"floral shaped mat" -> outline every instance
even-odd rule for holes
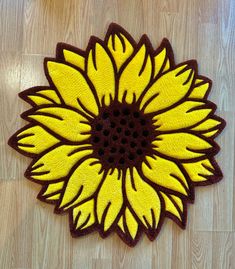
[[[103,238],[115,231],[125,243],[131,246],[135,245],[143,232],[152,240],[156,238],[166,217],[170,218],[185,229],[187,214],[187,203],[194,202],[194,186],[207,185],[219,181],[222,177],[222,173],[214,158],[220,147],[213,140],[225,128],[225,121],[214,114],[217,106],[207,99],[211,86],[211,80],[198,74],[197,64],[195,60],[175,64],[172,49],[167,39],[163,39],[161,44],[155,51],[147,36],[143,35],[138,43],[119,25],[112,23],[108,30],[104,41],[92,36],[85,51],[63,43],[57,45],[56,58],[45,58],[44,69],[49,85],[31,88],[18,95],[33,107],[20,116],[29,123],[10,138],[9,145],[21,153],[33,159],[25,173],[26,178],[42,185],[38,199],[55,205],[55,213],[61,214],[68,212],[71,235],[75,237],[97,230]]]

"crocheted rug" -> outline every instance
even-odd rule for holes
[[[222,177],[222,173],[214,158],[219,149],[214,139],[224,128],[226,121],[215,115],[216,105],[207,99],[212,84],[211,80],[198,74],[197,61],[191,60],[178,64],[174,62],[173,51],[168,40],[164,38],[157,50],[153,48],[147,36],[143,35],[138,43],[119,25],[111,23],[104,40],[92,36],[85,51],[63,43],[58,43],[56,58],[45,58],[44,71],[50,85],[31,88],[18,95],[33,107],[20,116],[29,123],[10,137],[9,145],[33,160],[25,172],[25,177],[43,186],[37,198],[55,205],[55,212],[61,214],[68,211],[71,234],[75,237],[84,235],[97,230],[103,238],[115,231],[125,243],[131,246],[135,245],[143,232],[152,240],[156,238],[166,217],[170,218],[181,227],[185,229],[187,214],[187,203],[194,201],[194,186],[207,185],[219,181]]]

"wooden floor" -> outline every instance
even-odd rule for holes
[[[191,268],[219,269],[235,268],[235,198],[234,169],[235,101],[235,0],[229,0],[26,0],[0,0],[0,110],[1,114],[0,129],[0,203],[1,207],[0,220],[0,269],[82,268],[134,268],[180,269]],[[48,85],[43,73],[43,57],[54,55],[57,42],[63,41],[85,49],[90,35],[104,36],[110,22],[118,22],[138,40],[143,32],[148,34],[155,47],[165,36],[171,41],[177,62],[194,58],[198,60],[200,73],[211,78],[214,84],[210,99],[218,105],[218,114],[227,120],[227,128],[217,140],[222,148],[217,159],[224,173],[224,180],[213,186],[197,188],[196,193],[196,203],[188,207],[188,228],[184,231],[170,220],[166,221],[156,241],[152,242],[143,237],[135,248],[128,248],[115,234],[104,240],[95,233],[80,239],[72,239],[69,232],[67,217],[53,214],[53,207],[36,200],[39,186],[26,180],[23,174],[30,160],[21,156],[7,146],[7,139],[24,123],[18,115],[28,107],[16,96],[19,91],[37,85]]]

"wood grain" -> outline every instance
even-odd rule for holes
[[[100,268],[135,268],[186,269],[190,268],[221,269],[235,268],[235,194],[234,174],[235,100],[235,1],[227,0],[94,0],[0,0],[0,103],[1,118],[0,127],[0,202],[1,206],[0,253],[0,268],[9,269]],[[164,36],[171,41],[177,62],[196,58],[199,64],[199,71],[213,80],[214,84],[210,99],[218,104],[218,114],[225,118],[228,124],[224,132],[217,140],[222,148],[217,159],[224,173],[224,180],[213,186],[196,188],[196,204],[188,206],[188,228],[184,231],[167,219],[157,240],[151,243],[144,236],[135,248],[130,248],[122,243],[116,234],[104,240],[95,233],[79,239],[70,238],[67,216],[60,216],[53,214],[53,207],[35,199],[40,187],[24,179],[23,174],[30,160],[21,156],[7,146],[8,137],[24,124],[18,115],[29,107],[16,96],[19,91],[37,85],[47,85],[42,66],[44,56],[53,56],[57,42],[66,42],[85,49],[90,35],[104,36],[110,22],[117,22],[125,28],[138,40],[143,33],[147,33],[155,47],[159,44]]]

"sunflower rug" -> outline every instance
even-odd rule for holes
[[[225,126],[224,120],[215,115],[216,105],[207,99],[211,86],[211,80],[198,74],[197,62],[193,60],[175,64],[172,49],[168,40],[164,39],[157,49],[153,48],[147,36],[143,35],[138,43],[119,25],[112,23],[108,30],[104,41],[92,36],[85,51],[63,43],[58,43],[56,58],[46,58],[44,62],[44,71],[50,85],[31,88],[18,95],[33,107],[21,115],[28,123],[10,138],[9,145],[33,160],[25,172],[26,177],[42,186],[38,199],[55,205],[55,213],[61,214],[68,212],[71,235],[75,237],[84,235],[97,230],[103,238],[115,231],[126,244],[135,246],[143,232],[152,240],[156,238],[166,217],[170,218],[181,227],[185,229],[187,214],[187,203],[194,202],[194,186],[207,185],[219,181],[222,177],[222,173],[214,158],[220,147],[213,141]]]

